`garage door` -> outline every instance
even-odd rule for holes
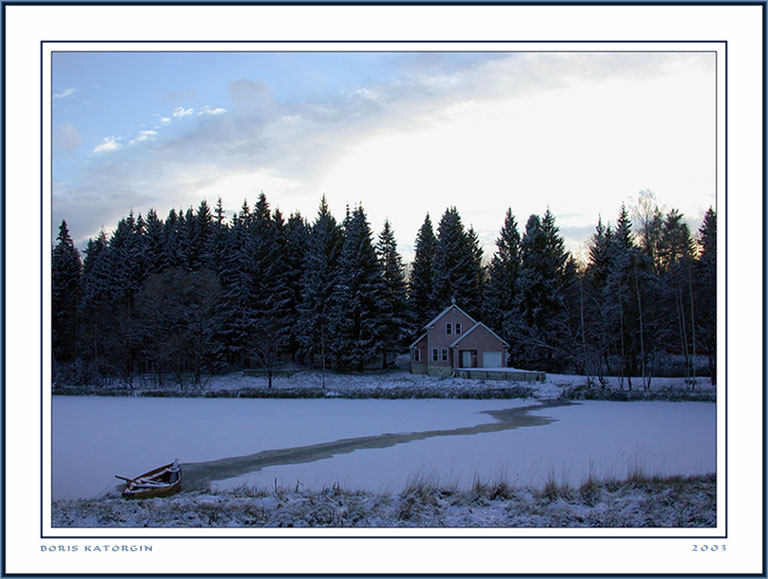
[[[484,369],[485,368],[497,368],[502,367],[502,352],[483,352],[482,359]]]

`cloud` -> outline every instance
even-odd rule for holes
[[[672,77],[690,67],[673,55],[638,55],[623,59],[613,55],[507,54],[483,60],[477,55],[462,61],[430,55],[387,82],[365,83],[320,99],[276,101],[267,83],[245,79],[230,82],[228,107],[175,108],[169,117],[160,117],[161,131],[143,131],[126,145],[153,140],[152,147],[128,147],[117,137],[108,137],[93,152],[107,153],[83,170],[78,185],[82,196],[121,192],[109,202],[114,215],[124,216],[131,207],[142,213],[152,206],[161,214],[171,207],[196,206],[205,195],[210,200],[221,195],[226,206],[235,209],[263,189],[274,206],[312,216],[322,193],[327,193],[334,213],[343,216],[344,204],[362,200],[375,230],[388,215],[403,246],[412,241],[427,211],[436,223],[446,206],[457,205],[467,225],[473,224],[490,255],[507,206],[515,213],[521,233],[529,213],[543,213],[549,204],[571,245],[591,232],[599,214],[614,216],[622,200],[638,192],[637,178],[688,214],[691,210],[666,197],[665,192],[684,190],[682,180],[659,186],[659,177],[650,172],[668,156],[665,141],[673,141],[678,151],[692,148],[687,140],[704,118],[689,101],[682,106],[693,80],[684,77],[673,87],[655,84],[661,76]],[[676,117],[660,127],[654,112],[675,105]],[[654,147],[644,146],[640,137],[656,129]],[[705,196],[711,189],[704,174],[699,188]],[[152,191],[144,206],[133,199]],[[668,162],[682,166],[684,161],[673,155]],[[712,140],[704,134],[697,139],[706,145]],[[596,199],[606,199],[602,207],[592,207]],[[581,219],[564,217],[569,212],[585,216]],[[89,231],[103,224],[105,212]],[[699,163],[681,176],[693,175]],[[183,124],[171,121],[189,116]]]
[[[94,153],[104,153],[113,152],[121,148],[122,145],[118,142],[122,137],[115,137],[111,136],[109,137],[105,137],[100,145],[96,146],[93,150]]]
[[[226,109],[220,107],[210,108],[207,104],[198,111],[197,115],[217,115],[225,113]]]
[[[132,145],[139,143],[156,139],[158,133],[154,130],[151,129],[147,130],[141,130],[136,138],[133,139],[128,143]]]
[[[240,79],[229,84],[228,89],[229,95],[234,105],[236,114],[246,117],[261,116],[271,116],[275,105],[271,91],[267,83],[245,79]]]
[[[65,88],[67,89],[63,89],[56,93],[54,93],[53,98],[56,99],[65,98],[71,96],[76,92],[76,88]]]
[[[195,112],[193,107],[186,108],[182,107],[176,107],[172,112],[172,116],[176,118],[180,118],[191,115]]]
[[[54,135],[54,150],[55,154],[69,157],[73,155],[77,148],[81,146],[82,140],[76,128],[68,122],[63,125],[58,126],[55,130]]]

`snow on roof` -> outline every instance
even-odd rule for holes
[[[455,340],[448,346],[452,348],[458,347],[459,343],[475,330],[480,327],[484,328],[486,330],[506,347],[509,347],[509,344],[484,324],[481,322],[476,322],[470,329]]]
[[[411,344],[409,345],[409,349],[414,348],[420,341],[426,337],[427,337],[427,334],[426,333],[422,335],[416,340]]]
[[[446,308],[431,321],[425,325],[423,329],[427,329],[435,325],[438,321],[441,318],[452,309],[455,309],[462,313],[474,323],[478,323],[474,319],[465,312],[454,303]]]

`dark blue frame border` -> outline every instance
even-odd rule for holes
[[[44,44],[64,42],[76,42],[80,44],[96,43],[105,44],[121,42],[128,42],[132,44],[142,44],[146,43],[182,45],[188,43],[217,45],[238,43],[258,45],[268,44],[273,45],[285,44],[298,45],[305,43],[310,43],[315,45],[330,44],[353,44],[362,45],[374,43],[389,44],[393,46],[393,51],[397,51],[397,45],[406,44],[440,44],[441,42],[455,44],[465,44],[468,48],[473,45],[480,45],[493,43],[516,44],[559,44],[624,44],[673,44],[677,43],[694,44],[722,44],[725,48],[725,58],[727,66],[727,41],[715,40],[681,41],[677,40],[669,41],[632,41],[628,40],[612,41],[588,41],[584,40],[574,41],[520,41],[498,40],[454,41],[450,40],[434,41],[417,40],[413,41],[382,41],[368,40],[354,41],[350,40],[344,41],[317,40],[305,41],[238,41],[234,40],[220,41],[127,41],[110,40],[106,41],[87,41],[43,40],[40,47],[41,73],[44,54]],[[727,498],[728,475],[727,467],[724,477],[726,491],[725,520],[725,535],[701,536],[654,536],[632,537],[593,536],[587,537],[559,536],[552,536],[542,537],[538,536],[512,537],[486,536],[462,536],[454,535],[449,537],[428,535],[410,536],[352,536],[340,535],[319,537],[310,535],[282,536],[261,536],[257,537],[247,536],[240,537],[200,536],[189,537],[183,536],[120,536],[101,535],[97,537],[61,535],[47,535],[43,534],[42,516],[40,539],[50,539],[54,538],[71,539],[94,540],[104,538],[127,539],[145,539],[149,540],[166,539],[242,539],[250,540],[257,539],[418,539],[495,539],[500,540],[517,539],[670,539],[698,540],[720,538],[725,540],[728,536]],[[599,52],[599,50],[534,50],[525,52]],[[270,2],[264,4],[277,5],[287,4],[296,5],[316,5],[311,2]],[[726,177],[726,185],[724,193],[725,205],[727,210],[727,139],[726,140],[725,155]],[[726,382],[724,387],[725,395],[725,405],[727,409],[727,335],[725,356]],[[55,2],[18,2],[11,4],[60,5]],[[726,73],[725,82],[726,108],[725,125],[727,133],[727,106],[728,82]],[[41,202],[43,193],[42,170],[42,134],[43,128],[41,124]],[[606,50],[603,52],[639,52],[642,50]],[[370,5],[390,5],[401,3],[379,2],[371,2]],[[548,5],[573,4],[568,2],[542,2]],[[41,371],[41,400],[44,386],[42,382],[42,354],[40,361]],[[727,412],[726,415],[726,446],[724,450],[727,464]],[[717,198],[717,150],[715,167],[716,183],[716,200]],[[42,258],[41,260],[41,318],[42,314]],[[715,125],[716,144],[719,137],[717,119]],[[635,4],[648,5],[648,2],[629,2],[621,4]],[[496,4],[506,4],[493,2],[478,2],[479,5]],[[680,52],[712,52],[707,50],[688,50]],[[715,75],[717,82],[719,69],[716,59]],[[134,2],[116,2],[111,4],[137,4]],[[646,52],[670,52],[670,50],[650,50]],[[717,115],[718,97],[717,91],[715,95],[716,111]],[[689,5],[683,2],[672,2],[673,5]],[[447,2],[444,4],[466,4],[462,2]],[[726,250],[727,246],[727,211],[726,212]],[[42,82],[41,84],[41,121],[42,117]],[[502,51],[498,49],[492,52],[514,52],[514,50]],[[42,455],[41,451],[41,479],[43,470]],[[405,3],[406,4],[430,4],[422,2]],[[41,408],[41,442],[42,438],[42,406]],[[41,353],[43,345],[41,321]],[[322,52],[322,50],[307,50],[306,52]],[[168,50],[168,52],[183,52],[183,50]],[[413,52],[429,52],[429,50],[416,50]],[[43,499],[41,493],[41,513],[43,505]],[[226,2],[221,5],[239,4]],[[534,2],[525,4],[535,5],[540,3]],[[366,50],[355,50],[355,52],[366,52]],[[370,52],[384,52],[379,49]],[[41,213],[41,233],[43,218]],[[750,1],[743,4],[756,4]],[[108,49],[97,52],[110,52]],[[727,277],[726,279],[726,298],[727,296]],[[714,2],[711,4],[721,4],[721,2]],[[248,52],[241,50],[231,52]],[[155,52],[166,52],[160,49]],[[445,52],[436,49],[435,52]],[[188,4],[197,4],[196,1]],[[199,4],[208,4],[206,1]],[[707,1],[700,4],[709,4]],[[727,319],[727,306],[725,314]],[[668,4],[664,2],[659,4]],[[765,429],[765,420],[763,424]]]

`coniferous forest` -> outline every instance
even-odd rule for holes
[[[577,262],[569,253],[550,210],[518,223],[511,209],[504,215],[493,256],[484,255],[476,231],[466,227],[455,207],[447,208],[435,225],[428,214],[415,237],[415,254],[407,274],[389,221],[375,234],[361,205],[348,210],[340,223],[330,212],[324,196],[313,220],[272,210],[263,192],[252,208],[246,201],[232,219],[225,217],[221,199],[212,210],[204,200],[197,209],[172,210],[163,221],[155,212],[122,218],[112,234],[90,239],[81,256],[62,221],[52,252],[52,334],[54,383],[96,386],[116,379],[130,383],[139,376],[160,382],[188,377],[197,384],[205,375],[249,368],[272,370],[286,363],[353,371],[391,367],[428,322],[455,299],[457,305],[495,331],[510,344],[510,364],[519,368],[586,375],[598,381],[605,376],[626,377],[628,387],[650,388],[652,377],[670,371],[669,360],[675,359],[674,372],[687,378],[716,374],[716,215],[710,208],[697,232],[691,232],[677,209],[662,213],[651,196],[644,196],[632,211],[622,205],[613,223],[599,221],[589,241],[586,263]]]

